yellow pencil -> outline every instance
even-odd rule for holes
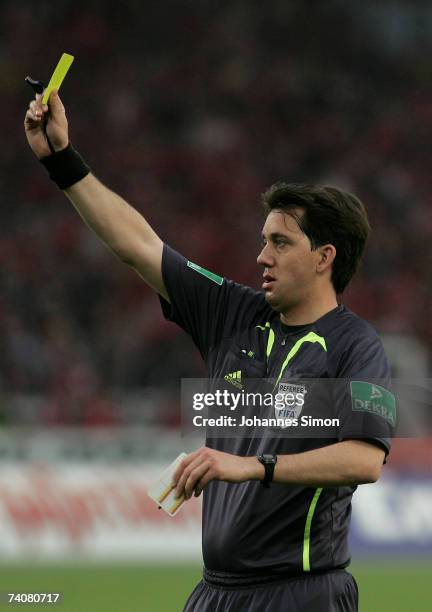
[[[177,509],[184,501],[184,496],[182,495],[181,497],[176,500],[169,510],[169,512],[173,514]]]
[[[174,487],[170,484],[163,490],[158,498],[158,502],[161,503],[165,500]]]

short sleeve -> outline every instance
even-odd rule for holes
[[[390,367],[380,339],[373,330],[368,330],[348,346],[342,356],[340,367],[335,384],[335,396],[336,412],[340,421],[339,440],[352,439],[363,439],[376,444],[384,449],[387,455],[390,449],[390,441],[394,434],[396,423],[396,401],[391,389],[391,378]]]
[[[221,277],[190,261],[167,245],[164,245],[162,261],[162,275],[170,302],[160,297],[163,314],[167,320],[175,322],[190,335],[205,360],[211,347],[218,343],[224,338],[232,335],[240,328],[249,326],[255,318],[260,317],[260,312],[268,309],[262,294],[252,289]]]

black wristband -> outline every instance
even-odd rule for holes
[[[70,144],[64,149],[46,157],[41,158],[40,162],[44,165],[48,172],[50,177],[58,186],[62,190],[68,188],[82,179],[90,173],[90,169],[78,152]]]
[[[274,471],[277,461],[277,456],[269,454],[262,454],[257,457],[258,461],[264,466],[265,470],[265,474],[264,479],[261,480],[261,484],[266,488],[270,487],[270,483],[273,481]]]

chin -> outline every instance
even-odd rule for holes
[[[280,305],[280,304],[276,296],[271,292],[265,292],[265,298],[267,302],[274,310],[279,311],[278,305]]]
[[[289,302],[280,300],[280,297],[271,292],[265,292],[265,298],[267,302],[275,311],[280,313],[284,313],[288,311],[297,305],[297,302],[293,301]]]

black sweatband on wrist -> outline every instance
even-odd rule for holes
[[[70,144],[64,149],[46,157],[41,158],[40,162],[44,165],[48,172],[50,177],[58,186],[62,190],[68,188],[82,179],[90,173],[90,169],[78,152]]]

